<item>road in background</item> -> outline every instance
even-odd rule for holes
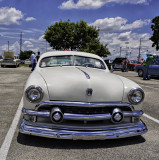
[[[44,160],[42,159],[49,160],[85,160],[83,159],[92,160],[98,160],[109,159],[113,160],[134,159],[136,160],[139,159],[143,160],[148,159],[158,160],[159,154],[159,124],[143,116],[143,120],[146,124],[149,130],[147,133],[142,136],[120,139],[115,140],[93,141],[82,141],[62,140],[37,137],[27,135],[19,134],[17,128],[14,136],[8,153],[7,160]],[[0,125],[1,129],[0,134],[0,145],[2,144],[8,129],[10,125],[20,101],[23,93],[23,88],[27,78],[30,73],[30,69],[19,68],[13,69],[0,68],[0,76],[3,77],[0,81],[0,89],[2,93],[0,93]],[[159,114],[158,107],[157,103],[159,102],[159,79],[152,79],[149,81],[144,81],[136,75],[138,74],[134,72],[123,73],[119,71],[115,71],[114,74],[118,74],[126,77],[133,80],[143,87],[145,94],[145,99],[143,109],[145,113],[159,120]],[[3,86],[5,84],[6,88]],[[7,76],[4,74],[8,74]]]

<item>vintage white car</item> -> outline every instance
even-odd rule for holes
[[[142,104],[144,97],[144,93],[140,86],[132,81],[123,77],[111,73],[101,57],[88,53],[72,51],[54,51],[45,53],[41,56],[34,71],[31,74],[25,86],[23,100],[24,101],[22,110],[23,116],[20,122],[20,132],[25,134],[62,139],[85,140],[121,138],[140,135],[147,132],[147,128],[140,118],[143,113],[142,108]]]

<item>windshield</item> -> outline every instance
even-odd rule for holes
[[[159,65],[159,59],[157,58],[155,58],[152,63],[154,65]]]
[[[63,66],[72,66],[73,64],[73,56],[69,56],[65,55],[66,56],[55,56],[43,58],[40,63],[40,67],[43,67],[41,68],[46,67]]]
[[[74,66],[72,65],[79,66],[88,67],[92,68],[105,69],[105,65],[104,64],[101,60],[93,58],[80,56],[72,56],[68,55],[70,56],[64,55],[66,56],[52,56],[43,58],[40,63],[40,67],[43,68],[47,67],[64,66]]]
[[[139,63],[137,61],[133,60],[131,60],[130,63]]]
[[[101,69],[105,69],[105,65],[104,64],[101,60],[93,58],[88,57],[76,56],[75,57],[75,66],[81,66],[95,68]]]

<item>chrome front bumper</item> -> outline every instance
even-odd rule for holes
[[[147,132],[147,128],[145,124],[141,121],[140,121],[137,123],[131,123],[123,125],[117,127],[116,128],[114,124],[114,127],[106,127],[101,130],[94,130],[90,128],[88,131],[88,129],[84,130],[85,129],[79,130],[69,129],[63,128],[47,127],[41,124],[38,124],[26,121],[27,120],[22,119],[20,123],[20,132],[26,134],[39,136],[51,138],[62,139],[84,140],[100,140],[109,139],[122,138],[140,135],[145,133]]]
[[[90,114],[85,115],[87,114],[78,114],[64,113],[63,118],[65,120],[73,120],[88,121],[106,120],[111,120],[112,115],[110,113],[102,114],[92,114],[88,115]],[[22,111],[23,114],[26,115],[34,116],[45,117],[50,117],[50,112],[48,111],[40,111],[30,110],[23,108]],[[126,117],[140,117],[143,113],[142,109],[137,111],[127,111],[123,112],[123,116]]]

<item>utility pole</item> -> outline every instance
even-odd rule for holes
[[[121,48],[123,47],[120,47],[120,58],[121,56]]]
[[[9,40],[8,42],[8,53],[9,51]]]
[[[47,40],[46,42],[46,53],[47,51]]]
[[[22,51],[22,31],[20,34],[20,54]]]
[[[139,49],[138,62],[140,61],[140,57],[141,47],[141,39],[140,37],[140,42]]]
[[[128,51],[129,47],[127,46],[129,43],[130,42],[125,42],[126,46],[126,56],[125,57],[129,56],[128,55]]]

